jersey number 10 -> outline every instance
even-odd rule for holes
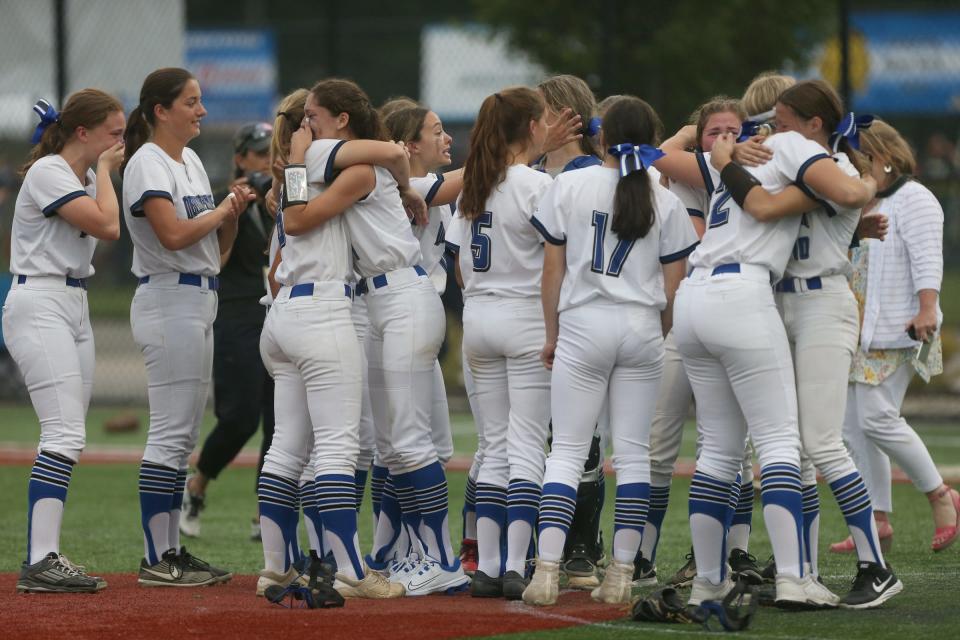
[[[614,277],[619,277],[624,263],[633,247],[634,241],[618,241],[613,253],[610,257],[609,263],[604,272],[604,241],[607,229],[609,214],[594,210],[591,224],[594,228],[594,247],[591,271]]]

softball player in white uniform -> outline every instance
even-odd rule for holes
[[[651,472],[650,507],[640,550],[635,561],[637,566],[635,577],[638,586],[656,584],[656,552],[668,504],[673,467],[679,454],[683,428],[694,396],[671,331],[664,340],[664,357],[662,382],[650,434],[650,456]],[[737,100],[717,98],[698,108],[697,148],[708,153],[717,137],[724,133],[740,134],[741,121],[747,116]],[[746,552],[752,514],[753,492],[752,465],[747,461],[742,472],[739,497],[728,540],[732,555],[734,548]],[[668,187],[683,203],[699,237],[705,232],[705,212],[709,210],[710,196],[706,189],[671,180]],[[668,582],[673,586],[688,586],[695,572],[695,565],[691,560],[690,567],[681,568]],[[734,572],[738,568],[731,562]]]
[[[74,467],[85,444],[85,421],[93,383],[94,345],[86,294],[87,278],[95,274],[91,261],[98,239],[116,240],[119,236],[119,206],[109,175],[122,161],[124,120],[123,106],[111,96],[94,89],[85,89],[70,96],[61,114],[43,100],[34,108],[42,119],[33,140],[36,145],[23,169],[23,182],[15,203],[10,246],[10,271],[14,281],[3,307],[3,334],[9,352],[20,368],[40,425],[40,439],[28,486],[27,554],[16,587],[18,592],[94,592],[107,586],[104,580],[88,575],[60,554],[60,532],[65,501]],[[96,175],[89,167],[96,163]]]
[[[208,178],[197,155],[184,145],[199,134],[199,121],[206,115],[197,81],[186,70],[173,68],[157,70],[147,77],[127,126],[123,192],[124,215],[134,246],[132,271],[140,280],[131,307],[132,336],[145,356],[150,408],[150,425],[139,477],[141,511],[146,553],[140,567],[139,584],[146,586],[195,586],[228,580],[232,575],[206,564],[179,547],[179,518],[188,457],[195,445],[206,402],[212,367],[212,325],[217,309],[216,289],[221,255],[233,244],[238,217],[253,194],[239,186],[218,206],[214,205]]]
[[[690,600],[694,604],[723,596],[733,585],[726,575],[724,526],[731,487],[739,471],[745,439],[748,431],[761,463],[764,515],[777,563],[777,602],[784,606],[835,606],[837,599],[802,568],[803,553],[799,437],[793,368],[787,338],[775,306],[770,284],[781,277],[799,228],[799,218],[787,218],[765,225],[745,213],[713,168],[702,176],[713,192],[704,241],[691,257],[692,274],[681,286],[676,301],[675,337],[697,401],[698,422],[703,442],[690,492],[690,519],[698,570]],[[809,175],[832,180],[843,175],[832,162],[816,164],[827,156],[819,145],[791,131],[766,141],[774,153],[772,162],[749,171],[768,191],[779,192],[792,182],[803,183]]]
[[[545,134],[543,97],[528,88],[510,88],[484,99],[473,133],[464,174],[464,192],[446,239],[452,250],[458,251],[458,269],[462,278],[464,299],[464,350],[473,378],[482,434],[486,444],[477,482],[477,533],[479,560],[472,587],[473,596],[519,598],[526,583],[524,576],[540,495],[549,415],[549,374],[538,361],[545,333],[539,301],[543,241],[529,220],[552,178],[527,166],[539,153]],[[501,557],[501,538],[506,537],[506,558]]]
[[[337,205],[327,210],[317,204],[317,216],[350,207],[346,219],[354,255],[354,266],[361,276],[370,319],[367,347],[371,393],[379,454],[390,470],[398,493],[404,492],[412,499],[400,506],[419,521],[415,529],[427,557],[404,585],[409,596],[459,588],[468,582],[453,551],[448,530],[446,478],[431,439],[429,415],[432,403],[433,371],[444,328],[442,305],[422,266],[419,245],[410,228],[410,221],[404,211],[404,202],[411,203],[419,217],[426,212],[421,198],[410,190],[406,174],[398,181],[383,167],[352,172],[351,180],[337,183],[329,201]],[[354,152],[378,143],[355,139],[382,137],[382,126],[368,99],[354,83],[331,79],[313,87],[305,110],[310,127],[319,139],[307,150],[308,182],[330,184],[337,167],[348,160],[336,160],[341,153],[349,159]],[[385,396],[387,415],[378,415],[376,394]],[[398,150],[404,168],[407,156],[398,146],[379,145]]]
[[[611,147],[604,165],[562,174],[541,201],[533,221],[551,246],[546,247],[543,278],[543,303],[547,334],[542,358],[553,371],[551,394],[553,444],[547,461],[539,519],[539,556],[533,580],[523,594],[525,603],[540,605],[554,604],[559,590],[559,563],[572,517],[579,481],[598,417],[607,403],[617,479],[613,561],[592,597],[608,603],[629,602],[636,556],[646,518],[650,490],[649,432],[660,384],[664,329],[669,330],[669,311],[661,324],[661,313],[669,304],[686,268],[684,260],[699,240],[683,204],[645,171],[660,152],[653,147],[660,121],[650,106],[637,98],[625,97],[611,105],[604,119],[603,142]]]
[[[816,471],[820,472],[829,484],[858,548],[858,573],[868,572],[883,587],[879,592],[858,578],[856,587],[840,601],[842,607],[873,608],[902,591],[902,585],[885,565],[866,487],[840,436],[846,405],[846,383],[859,332],[859,317],[855,299],[846,280],[851,268],[847,253],[861,216],[859,207],[845,207],[825,200],[807,187],[806,194],[819,204],[818,208],[802,215],[799,233],[782,280],[775,285],[776,297],[793,354],[796,375],[800,433],[803,454],[802,475],[804,511],[804,549],[812,574],[818,575],[817,559],[819,516]],[[796,131],[830,151],[837,166],[854,181],[860,173],[841,148],[857,143],[857,126],[869,125],[872,116],[858,118],[851,113],[844,117],[839,97],[829,85],[820,81],[804,81],[783,92],[776,107],[776,127],[779,132]]]

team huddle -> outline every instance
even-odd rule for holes
[[[695,401],[698,459],[689,492],[690,561],[668,584],[691,588],[688,605],[722,600],[739,584],[772,583],[777,606],[795,609],[878,606],[904,589],[883,555],[889,541],[889,457],[898,462],[933,506],[935,552],[953,543],[960,526],[960,495],[944,484],[920,439],[898,415],[910,373],[864,383],[850,373],[869,355],[938,344],[942,246],[928,233],[922,258],[897,198],[911,197],[942,230],[943,212],[931,194],[913,180],[898,132],[879,119],[847,113],[829,84],[764,73],[738,99],[714,98],[697,109],[690,124],[662,142],[658,113],[640,97],[612,96],[598,104],[585,82],[572,76],[551,77],[535,88],[510,87],[487,97],[480,106],[463,169],[448,172],[451,140],[437,114],[409,99],[395,99],[377,109],[355,83],[330,78],[281,100],[270,145],[273,183],[266,200],[274,214],[260,354],[274,385],[274,431],[257,484],[264,567],[257,584],[258,597],[322,580],[330,597],[379,599],[469,590],[472,596],[555,605],[562,582],[608,604],[630,603],[634,587],[657,585],[656,556],[690,400]],[[184,488],[211,382],[218,276],[237,236],[238,220],[256,194],[238,183],[218,205],[201,161],[188,145],[205,113],[197,80],[182,68],[151,72],[128,119],[116,99],[92,88],[71,95],[60,114],[45,101],[15,211],[10,269],[15,282],[3,310],[4,337],[25,378],[42,430],[28,491],[28,549],[17,591],[94,592],[107,585],[59,553],[60,524],[72,469],[83,450],[95,355],[86,292],[96,240],[119,238],[121,210],[134,245],[131,329],[146,362],[151,422],[138,478],[144,546],[138,579],[141,586],[203,586],[229,581],[232,574],[190,554],[179,540]],[[452,540],[445,466],[453,454],[449,410],[438,358],[447,324],[441,298],[451,272],[463,291],[463,375],[479,441],[468,476],[459,552]],[[883,306],[881,291],[859,295],[851,254],[877,273],[884,248],[902,245],[912,261],[906,326],[888,338],[869,309]],[[851,534],[830,549],[857,554],[851,592],[835,595],[818,578],[819,519],[818,472],[829,486]],[[754,455],[773,560],[763,568],[749,552],[754,493]],[[606,449],[616,475],[614,524],[608,559],[600,528]],[[362,552],[356,528],[369,476],[374,528],[372,550]],[[302,512],[310,550],[301,550],[297,535]],[[109,175],[121,171],[122,199],[118,201]]]

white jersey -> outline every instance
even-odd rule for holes
[[[56,153],[39,159],[28,170],[16,200],[13,220],[10,253],[10,272],[15,275],[34,276],[67,276],[75,278],[85,278],[93,275],[94,269],[90,262],[98,241],[57,215],[59,207],[79,197],[96,197],[96,180],[94,171],[87,169],[86,183],[82,184],[65,159]]]
[[[697,153],[705,184],[712,193],[710,207],[706,220],[706,232],[700,244],[689,259],[693,267],[713,268],[725,264],[738,263],[764,266],[770,271],[774,280],[780,280],[798,234],[800,216],[790,216],[774,222],[761,222],[743,211],[720,180],[719,173],[707,160],[706,154]],[[795,132],[787,132],[772,136],[763,142],[773,150],[773,159],[762,166],[747,169],[767,191],[776,194],[794,182],[802,186],[804,172],[814,161],[830,157],[820,145]]]
[[[407,267],[412,267],[420,263],[421,257],[419,242],[414,235],[402,204],[395,180],[387,169],[374,166],[376,185],[373,191],[350,207],[343,214],[354,256],[355,267],[361,276],[370,277]],[[335,164],[336,153],[346,141],[325,139],[313,142],[307,151],[306,158],[308,182],[311,187],[331,183],[336,175]]]
[[[664,309],[666,302],[661,265],[685,258],[697,246],[698,238],[684,206],[677,197],[655,182],[651,183],[655,216],[653,224],[646,236],[630,242],[621,241],[612,230],[614,195],[620,176],[618,169],[594,166],[561,174],[543,197],[532,221],[541,232],[546,241],[558,245],[566,245],[566,268],[561,289],[558,310],[562,311],[600,299],[613,302],[632,303]]]
[[[220,270],[220,252],[216,229],[191,246],[172,252],[162,246],[145,215],[144,206],[146,200],[156,197],[171,201],[178,219],[191,219],[207,215],[216,207],[207,175],[196,153],[191,148],[183,148],[183,163],[174,160],[156,144],[148,142],[135,152],[128,162],[123,175],[123,206],[125,219],[134,246],[132,272],[138,277],[171,272],[189,273],[204,276],[216,276]]]
[[[484,213],[469,222],[459,213],[453,217],[447,236],[447,244],[459,253],[458,258],[464,285],[464,297],[489,294],[513,298],[539,297],[543,260],[542,238],[530,220],[542,196],[553,182],[550,176],[524,165],[513,165],[507,169],[505,179],[493,189],[485,204]]]
[[[347,213],[340,214],[306,232],[296,236],[285,234],[283,226],[283,212],[281,208],[276,218],[276,234],[278,246],[282,254],[282,258],[275,274],[276,281],[286,287],[304,283],[335,282],[347,282],[353,277],[349,238],[344,217]],[[322,183],[308,183],[308,198],[312,199],[320,195],[325,187]],[[312,160],[308,153],[307,161],[308,171]]]
[[[414,226],[413,231],[420,243],[420,248],[423,260],[421,264],[439,293],[445,291],[447,272],[444,258],[445,252],[445,234],[452,216],[452,209],[450,205],[431,206],[432,201],[444,180],[443,174],[429,174],[423,177],[411,177],[410,182],[411,188],[423,197],[428,207],[429,220],[426,226]]]
[[[706,214],[709,209],[710,200],[712,192],[702,188],[692,186],[682,182],[669,180],[669,191],[678,197],[683,204],[689,216],[699,218],[705,220]]]
[[[789,261],[784,272],[786,277],[808,278],[841,274],[847,276],[852,275],[852,268],[848,256],[850,244],[860,218],[860,209],[845,209],[833,202],[825,200],[805,185],[799,184],[806,194],[821,203],[821,208],[802,214],[799,232]],[[859,177],[859,173],[846,154],[841,152],[832,156],[839,168],[851,177]]]

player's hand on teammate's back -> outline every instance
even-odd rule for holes
[[[763,136],[755,136],[745,141],[734,145],[732,153],[733,160],[742,165],[748,167],[754,167],[764,165],[773,158],[773,151],[762,143]],[[716,146],[713,147],[715,152]]]
[[[410,187],[399,190],[402,203],[409,219],[415,224],[419,226],[425,226],[429,223],[429,218],[427,206],[422,196]]]
[[[125,142],[122,140],[104,151],[98,158],[98,168],[102,167],[108,171],[113,171],[118,169],[123,160],[124,156]]]
[[[557,117],[553,123],[547,126],[547,132],[542,151],[544,153],[550,152],[558,149],[570,142],[581,139],[583,137],[580,131],[582,127],[582,119],[580,115],[574,112],[569,108],[565,108]]]
[[[556,348],[556,343],[547,342],[543,347],[541,353],[541,360],[547,370],[552,370]]]
[[[857,234],[860,239],[873,239],[884,240],[888,230],[889,224],[889,220],[886,215],[878,212],[871,212],[863,215],[858,223]]]

